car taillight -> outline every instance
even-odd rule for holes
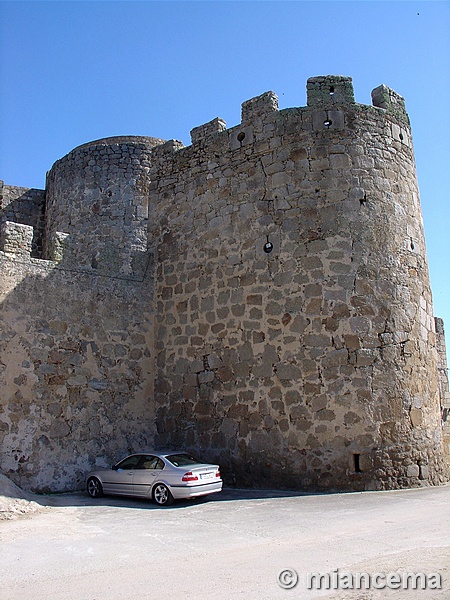
[[[183,477],[182,476],[182,481],[187,482],[192,481],[196,481],[198,480],[198,476],[194,475],[190,470],[189,472],[185,473]]]
[[[219,470],[217,471],[215,476],[218,477],[220,477],[220,471]]]

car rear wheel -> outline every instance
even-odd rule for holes
[[[97,478],[93,477],[88,479],[87,486],[87,490],[89,495],[93,498],[98,498],[102,496],[103,494],[103,490],[101,482],[97,479]]]
[[[153,498],[156,503],[161,506],[165,506],[169,505],[173,503],[173,497],[170,491],[166,485],[159,483],[154,487],[153,492]]]

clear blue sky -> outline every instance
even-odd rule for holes
[[[146,135],[190,142],[189,130],[220,115],[230,128],[240,122],[240,103],[270,89],[278,94],[281,108],[306,105],[305,85],[308,77],[329,74],[353,76],[356,102],[371,104],[370,91],[383,82],[405,97],[407,110],[411,119],[436,315],[446,320],[447,342],[450,346],[450,207],[450,2],[372,1],[285,1],[121,2],[67,1],[0,2],[0,176],[7,184],[43,188],[46,172],[56,160],[81,143],[112,135]]]

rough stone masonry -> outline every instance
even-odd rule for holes
[[[241,124],[229,129],[221,118],[191,130],[192,144],[135,136],[107,138],[78,147],[52,165],[44,191],[2,186],[0,393],[0,470],[26,489],[57,491],[80,487],[87,469],[116,461],[121,454],[155,447],[183,448],[220,463],[227,483],[307,489],[384,489],[442,483],[448,479],[449,433],[443,421],[449,406],[443,323],[434,317],[409,121],[402,97],[382,84],[372,92],[373,107],[355,103],[351,77],[325,76],[307,80],[307,107],[279,110],[277,97],[272,91],[243,103]]]

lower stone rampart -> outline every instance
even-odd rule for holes
[[[125,453],[152,446],[154,410],[152,402],[154,373],[153,362],[153,315],[151,304],[153,285],[150,278],[138,283],[112,277],[100,277],[93,273],[62,269],[55,263],[0,252],[0,267],[2,274],[0,289],[0,377],[0,471],[24,488],[36,491],[66,491],[83,487],[85,474],[94,467],[112,464]]]

